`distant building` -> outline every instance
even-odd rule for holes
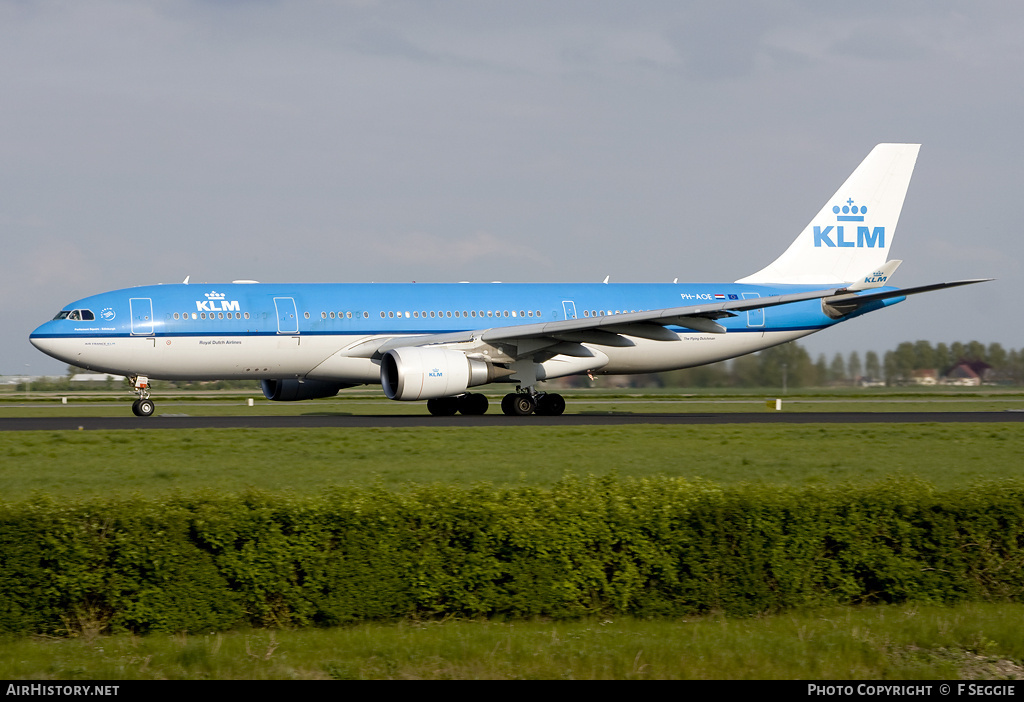
[[[988,364],[982,361],[970,361],[961,359],[946,373],[942,380],[943,384],[948,385],[971,386],[980,386],[992,371],[992,367]]]
[[[919,369],[911,371],[910,382],[915,385],[928,386],[938,385],[939,379],[939,375],[937,369]]]

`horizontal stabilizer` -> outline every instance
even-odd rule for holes
[[[827,315],[833,318],[837,318],[848,315],[866,305],[874,302],[944,289],[991,281],[992,277],[983,279],[973,279],[933,284],[902,289],[898,289],[866,294],[850,293],[843,293],[823,298],[822,306]]]

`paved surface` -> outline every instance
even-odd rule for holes
[[[838,424],[872,423],[899,423],[1024,422],[1024,412],[779,412],[763,411],[748,413],[593,413],[569,414],[558,417],[508,417],[499,413],[480,416],[435,417],[428,415],[370,415],[366,416],[313,414],[300,416],[250,416],[206,417],[199,416],[95,417],[0,418],[0,431],[168,429],[223,428],[347,428],[368,427],[391,428],[432,427],[583,426],[595,426],[651,424],[693,425],[698,424],[783,423]]]

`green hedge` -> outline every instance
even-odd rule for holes
[[[428,486],[397,493],[375,488],[335,489],[315,499],[272,494],[178,496],[161,501],[136,500],[63,504],[47,498],[0,504],[0,632],[161,631],[214,631],[242,625],[273,626],[333,625],[351,621],[444,616],[559,617],[619,613],[643,617],[719,612],[741,615],[828,604],[918,601],[1018,600],[1024,593],[1024,486],[1016,482],[984,485],[939,494],[925,484],[907,481],[844,489],[722,488],[674,479],[568,478],[550,489]]]

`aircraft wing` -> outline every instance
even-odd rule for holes
[[[671,341],[679,338],[666,327],[675,326],[705,333],[725,333],[726,329],[714,320],[734,316],[743,311],[766,308],[820,298],[840,316],[846,315],[872,302],[985,281],[991,279],[974,279],[880,292],[848,292],[844,286],[784,295],[706,303],[623,314],[486,328],[441,334],[409,336],[379,337],[365,341],[345,351],[345,355],[368,358],[379,357],[392,349],[417,346],[449,346],[458,347],[470,354],[477,348],[501,346],[511,353],[508,361],[535,354],[543,349],[576,355],[571,348],[587,343],[615,346],[634,346],[629,337]]]
[[[552,345],[561,342],[592,343],[616,346],[632,346],[629,336],[660,340],[678,340],[677,336],[668,330],[666,326],[677,326],[705,333],[724,333],[725,329],[715,319],[734,316],[743,311],[787,304],[800,301],[824,298],[842,291],[838,287],[822,290],[767,297],[716,302],[605,316],[487,328],[442,334],[377,338],[360,344],[349,350],[345,354],[363,357],[377,357],[395,348],[413,346],[452,345],[488,345],[528,340],[549,340]],[[544,344],[529,344],[535,350]]]

